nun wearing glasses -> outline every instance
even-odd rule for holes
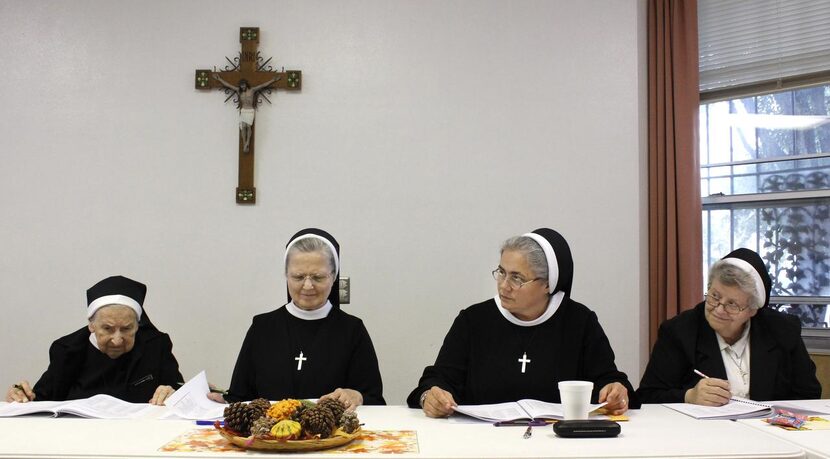
[[[499,264],[492,272],[497,290],[495,297],[461,310],[445,338],[434,365],[426,367],[417,386],[407,398],[408,407],[422,409],[429,417],[444,417],[450,415],[457,404],[485,404],[507,402],[528,398],[557,403],[560,399],[557,382],[565,380],[585,380],[594,382],[592,402],[607,402],[607,412],[619,415],[628,409],[633,389],[626,375],[618,370],[610,344],[594,312],[570,298],[573,273],[573,262],[568,244],[560,234],[552,229],[543,228],[530,233],[508,239],[502,246]]]
[[[752,250],[740,247],[714,264],[709,271],[708,288],[704,301],[662,324],[648,364],[637,393],[642,403],[664,403],[681,402],[711,406],[725,405],[732,396],[760,400],[820,399],[821,387],[815,375],[815,369],[802,340],[799,319],[768,308],[771,286],[771,279],[760,256]]]
[[[210,398],[217,401],[233,401],[250,400],[261,397],[271,400],[290,398],[334,398],[343,402],[349,410],[363,404],[385,404],[377,357],[370,337],[362,321],[340,309],[338,290],[335,286],[339,273],[339,246],[334,238],[323,230],[309,228],[296,233],[287,244],[285,256],[285,270],[289,302],[273,311],[255,316],[242,345],[233,373],[229,389],[223,398],[214,393]]]

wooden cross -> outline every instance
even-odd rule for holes
[[[219,71],[206,69],[195,70],[195,89],[202,90],[223,89],[228,96],[225,102],[233,98],[240,112],[239,137],[239,169],[238,186],[236,190],[236,203],[241,204],[254,204],[256,200],[256,190],[254,184],[255,110],[262,97],[270,103],[267,97],[274,89],[300,90],[302,81],[301,70],[292,70],[276,72],[270,64],[271,57],[264,61],[257,49],[259,42],[259,27],[241,27],[240,32],[241,53],[233,60],[226,58],[229,64]]]

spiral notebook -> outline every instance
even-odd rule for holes
[[[803,414],[830,414],[830,404],[826,400],[804,401],[777,401],[761,402],[733,396],[727,404],[715,407],[683,403],[671,403],[662,405],[697,419],[733,419],[756,418],[772,416],[778,408]]]

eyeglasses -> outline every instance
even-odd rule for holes
[[[298,285],[305,284],[306,279],[310,280],[313,285],[319,285],[323,284],[330,278],[330,274],[311,274],[307,275],[303,274],[291,274],[288,276],[288,280]]]
[[[717,308],[720,304],[726,312],[732,315],[736,315],[740,313],[750,306],[744,306],[742,307],[733,301],[730,301],[726,303],[721,302],[721,298],[713,293],[706,293],[705,296],[705,302],[713,309]]]
[[[524,281],[523,278],[516,274],[513,274],[508,277],[506,272],[500,267],[492,271],[492,275],[495,280],[500,283],[506,279],[509,286],[513,289],[518,289],[525,285],[533,282],[541,278],[535,278],[528,281]]]

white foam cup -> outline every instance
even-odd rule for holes
[[[590,407],[590,399],[593,387],[593,383],[589,381],[559,381],[558,386],[564,411],[564,420],[583,420],[588,418]]]

